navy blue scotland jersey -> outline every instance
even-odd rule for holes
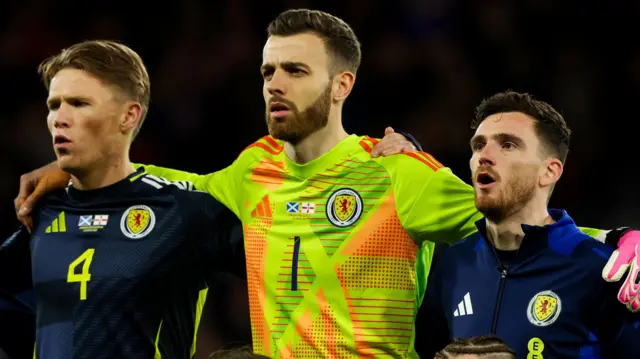
[[[180,182],[174,183],[146,174],[141,169],[129,177],[111,186],[91,191],[79,191],[71,187],[48,196],[35,211],[35,228],[31,236],[23,232],[12,239],[15,245],[2,249],[10,253],[13,246],[20,248],[20,241],[29,241],[32,266],[31,270],[36,306],[36,354],[38,358],[137,358],[192,358],[195,352],[195,336],[208,289],[207,280],[216,269],[242,275],[244,268],[242,231],[240,222],[232,213],[208,194],[194,191],[190,183]]]

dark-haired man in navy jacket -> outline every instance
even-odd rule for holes
[[[548,209],[547,204],[555,183],[560,179],[569,148],[570,131],[561,115],[549,105],[526,94],[504,92],[485,100],[478,108],[473,127],[476,131],[471,141],[472,157],[470,162],[477,207],[486,217],[476,223],[479,231],[456,245],[441,250],[432,266],[428,290],[422,312],[430,318],[419,328],[415,346],[422,348],[423,357],[430,358],[453,338],[465,338],[488,334],[498,335],[524,359],[573,358],[640,358],[640,317],[621,306],[616,299],[617,285],[602,280],[601,272],[613,252],[611,247],[582,233],[565,211]]]

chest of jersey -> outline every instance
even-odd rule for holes
[[[489,273],[479,275],[462,270],[456,274],[455,285],[446,297],[444,306],[452,337],[469,337],[490,333],[494,333],[501,337],[518,353],[518,357],[539,359],[560,357],[579,353],[581,347],[588,346],[590,341],[596,338],[590,338],[600,308],[593,299],[598,295],[593,292],[594,287],[584,283],[592,283],[594,279],[574,268],[551,268],[547,270],[541,269],[536,272],[503,274],[494,269]]]
[[[391,178],[385,169],[376,163],[346,160],[310,177],[298,178],[266,164],[249,172],[243,186],[248,197],[240,211],[245,228],[245,245],[249,291],[255,347],[260,348],[272,341],[276,347],[285,348],[293,341],[294,356],[305,357],[304,350],[321,350],[327,338],[335,341],[337,353],[343,350],[353,353],[361,342],[368,343],[362,354],[370,350],[392,352],[409,348],[410,337],[400,331],[413,328],[413,313],[416,296],[415,260],[418,247],[410,238],[398,219]],[[380,334],[399,336],[403,339],[388,344]]]
[[[129,207],[103,210],[70,210],[66,208],[47,208],[42,211],[31,243],[32,253],[33,278],[39,303],[56,303],[63,305],[85,301],[93,295],[99,297],[108,293],[112,294],[115,287],[120,292],[130,291],[129,295],[144,295],[145,289],[162,279],[190,250],[180,234],[181,224],[175,208],[134,205]]]
[[[304,269],[313,266],[316,272],[328,271],[335,274],[335,265],[358,255],[360,250],[365,255],[377,255],[383,262],[397,254],[401,258],[406,258],[408,253],[400,253],[411,243],[398,220],[393,195],[391,180],[385,169],[374,162],[360,163],[347,161],[308,178],[299,178],[283,173],[275,175],[266,169],[261,172],[259,168],[250,173],[251,181],[246,181],[245,193],[254,193],[251,200],[245,202],[246,206],[241,209],[241,217],[246,226],[245,235],[248,240],[260,237],[266,240],[267,260],[275,259],[282,266],[291,266],[293,261],[299,265],[298,276],[305,274]],[[314,281],[310,278],[298,278],[298,287]],[[297,283],[280,282],[295,287]],[[292,276],[281,273],[282,277]],[[404,242],[404,246],[397,243]]]

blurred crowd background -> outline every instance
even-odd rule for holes
[[[640,99],[640,44],[637,25],[640,18],[640,1],[488,0],[325,0],[321,1],[191,0],[161,2],[105,1],[5,1],[0,16],[0,94],[3,106],[0,115],[0,235],[7,235],[17,228],[13,207],[20,175],[55,159],[46,125],[46,93],[35,70],[39,62],[68,45],[86,39],[109,39],[123,41],[141,54],[149,69],[152,86],[152,100],[149,115],[133,147],[132,160],[203,173],[213,172],[231,163],[243,148],[266,133],[259,69],[267,23],[283,10],[302,7],[317,8],[339,16],[352,25],[363,45],[363,61],[354,90],[346,105],[344,119],[347,132],[381,137],[387,125],[415,134],[423,147],[465,180],[469,181],[469,125],[475,105],[490,94],[508,89],[531,93],[560,110],[575,133],[563,180],[555,190],[551,206],[567,208],[579,224],[607,228],[623,225],[640,226],[639,193],[640,178],[636,174],[640,128],[637,110]]]

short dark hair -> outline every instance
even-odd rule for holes
[[[494,114],[510,112],[520,112],[533,118],[536,133],[547,153],[554,155],[564,164],[566,160],[569,150],[571,131],[567,125],[562,115],[549,104],[543,101],[537,100],[531,95],[527,93],[519,93],[508,89],[507,91],[496,94],[484,100],[477,106],[471,128],[475,130],[486,118]]]
[[[209,359],[269,359],[271,358],[260,354],[257,354],[252,351],[250,347],[241,347],[234,349],[226,350],[222,350],[212,353],[209,357]]]
[[[481,357],[485,356],[496,359],[516,359],[516,352],[510,348],[502,339],[494,335],[485,335],[462,339],[455,339],[441,351],[435,354],[434,359],[440,359],[455,358],[456,356],[476,354]]]
[[[336,72],[343,71],[349,71],[355,74],[360,66],[361,60],[361,45],[352,28],[343,20],[335,16],[319,10],[301,9],[293,9],[282,12],[277,18],[270,22],[267,31],[269,36],[290,36],[305,33],[312,33],[323,39],[328,52],[331,58],[331,69]]]
[[[133,139],[137,135],[145,119],[148,110],[150,99],[150,80],[146,67],[138,54],[126,45],[114,41],[102,40],[82,41],[64,49],[56,55],[46,59],[38,66],[38,72],[42,77],[46,89],[48,90],[53,77],[62,69],[71,68],[82,70],[91,74],[105,83],[116,86],[132,99],[140,104],[142,110],[140,118],[133,134]]]

